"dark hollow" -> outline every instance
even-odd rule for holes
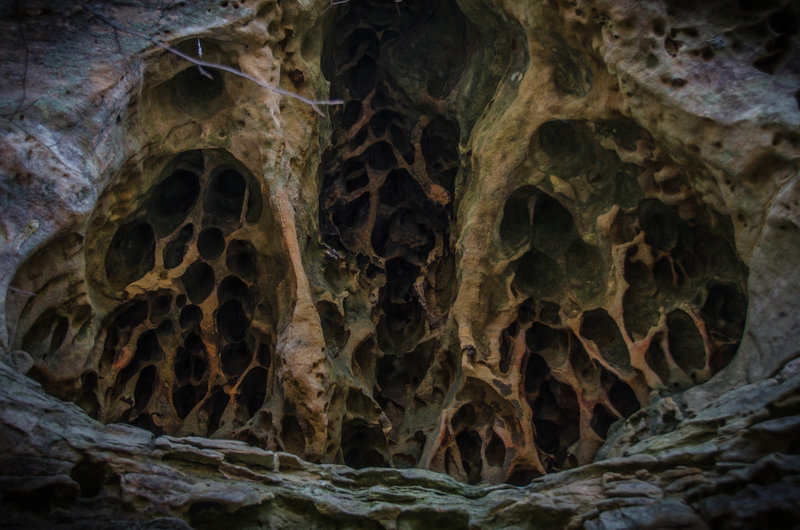
[[[333,221],[335,225],[345,230],[353,230],[363,225],[367,220],[370,207],[370,193],[365,192],[358,198],[348,203],[341,202],[337,204],[333,212]]]
[[[287,415],[282,418],[281,425],[281,436],[284,449],[295,454],[302,454],[305,449],[305,437],[301,427],[297,419],[294,415]]]
[[[565,254],[566,276],[570,288],[580,298],[588,300],[603,294],[607,284],[605,269],[605,261],[597,248],[587,244],[578,237],[566,250]]]
[[[612,404],[623,417],[627,418],[639,409],[641,405],[632,389],[622,381],[618,381],[612,385],[609,391],[609,398]]]
[[[137,346],[135,356],[142,363],[150,361],[162,359],[162,350],[159,343],[157,333],[151,329],[142,333],[137,341]]]
[[[386,462],[380,451],[375,448],[385,444],[383,435],[378,429],[367,426],[363,420],[351,420],[343,425],[341,446],[343,451],[345,464],[351,467],[359,469],[369,467],[386,467]]]
[[[366,55],[373,57],[377,57],[379,44],[378,39],[374,32],[367,28],[358,28],[348,35],[343,45],[335,50],[335,58],[337,64],[345,64],[358,61],[362,57]]]
[[[244,310],[240,301],[234,299],[228,301],[221,305],[217,313],[217,326],[219,331],[225,340],[232,342],[236,342],[243,339],[250,325],[250,320]]]
[[[138,412],[145,409],[152,396],[157,384],[157,374],[155,365],[149,365],[141,371],[134,390],[134,409]]]
[[[553,258],[559,257],[576,236],[572,214],[557,200],[545,194],[540,194],[535,203],[532,228],[532,245],[538,250],[547,254]]]
[[[728,341],[738,341],[741,337],[744,327],[747,309],[747,299],[743,292],[732,285],[724,284],[714,284],[709,290],[702,311],[706,323],[715,337]]]
[[[454,122],[440,118],[436,118],[427,125],[423,131],[420,140],[421,151],[426,163],[428,174],[435,175],[444,169],[458,162],[458,150],[459,128]]]
[[[266,397],[268,378],[268,371],[261,367],[254,367],[245,375],[240,384],[239,389],[239,398],[244,404],[250,416],[253,416],[262,406]]]
[[[377,142],[369,147],[365,152],[367,164],[374,169],[381,171],[392,169],[397,163],[392,146],[386,142]]]
[[[660,343],[660,337],[656,336],[651,342],[645,356],[645,360],[650,367],[659,377],[664,385],[668,385],[670,380],[670,370],[669,365]]]
[[[365,56],[360,59],[356,65],[345,74],[346,78],[346,84],[352,99],[362,99],[368,95],[375,86],[378,80],[378,65],[370,56]]]
[[[252,299],[251,292],[247,286],[242,280],[235,276],[228,276],[221,281],[217,290],[217,296],[219,304],[222,305],[229,300],[237,300],[242,303],[244,307],[250,307]]]
[[[212,260],[220,256],[225,248],[225,240],[222,231],[216,227],[209,227],[202,230],[198,236],[197,247],[200,255],[203,259]]]
[[[176,237],[165,245],[162,256],[165,268],[170,269],[177,267],[181,264],[186,253],[188,243],[192,238],[194,232],[194,228],[193,224],[188,224],[181,228],[181,229]]]
[[[561,178],[573,178],[593,167],[597,158],[589,131],[583,123],[574,121],[560,120],[547,121],[540,126],[532,140],[531,148],[534,154],[540,151],[546,156],[544,162],[547,170],[553,172]]]
[[[369,176],[363,163],[357,159],[350,159],[344,164],[341,172],[345,177],[345,188],[347,193],[351,193],[368,185],[369,181]]]
[[[206,435],[210,436],[219,428],[222,415],[230,399],[229,395],[225,393],[221,386],[214,386],[211,390],[204,404],[204,409],[208,417],[208,422]]]
[[[149,210],[152,217],[152,221],[159,236],[165,236],[174,230],[187,216],[196,202],[200,191],[200,186],[198,177],[195,173],[184,170],[176,170],[153,189]]]
[[[560,434],[558,426],[553,421],[534,419],[535,434],[534,439],[537,447],[542,451],[548,454],[553,455],[557,454],[559,450],[559,440]]]
[[[151,322],[155,322],[158,318],[162,317],[168,313],[171,307],[172,301],[172,297],[168,294],[164,294],[156,297],[151,304],[150,317]]]
[[[200,304],[210,295],[214,288],[215,281],[213,268],[204,262],[197,261],[189,266],[181,278],[189,300],[194,304]]]
[[[119,227],[113,237],[105,258],[105,271],[110,284],[116,288],[122,288],[141,278],[155,266],[155,235],[152,227],[144,222],[134,221]]]
[[[337,351],[344,346],[350,334],[345,327],[342,315],[334,303],[326,301],[321,301],[316,304],[321,323],[326,346],[333,352]]]
[[[230,271],[240,277],[247,281],[252,282],[256,279],[257,266],[256,251],[252,244],[243,240],[232,240],[228,246],[226,257],[226,264]]]
[[[613,366],[619,369],[626,370],[631,369],[629,352],[615,321],[603,309],[599,308],[585,313],[579,330],[582,336],[595,342],[602,356]]]
[[[362,102],[357,100],[351,100],[344,106],[344,110],[339,114],[341,122],[341,128],[348,129],[358,121],[362,113]]]
[[[503,216],[500,224],[499,231],[501,239],[510,249],[514,250],[523,246],[529,240],[531,232],[531,217],[528,204],[530,193],[525,190],[519,190],[511,195],[507,200],[503,209]]]
[[[481,445],[481,439],[477,432],[471,430],[467,430],[456,435],[456,442],[461,458],[462,466],[467,476],[468,483],[474,484],[480,481],[482,472],[482,462],[480,453]]]
[[[213,218],[229,223],[238,221],[241,215],[245,193],[247,186],[245,179],[238,171],[231,169],[226,169],[215,174],[210,180],[206,194],[205,203],[206,210]]]
[[[248,187],[248,194],[245,217],[245,222],[252,224],[257,222],[261,217],[263,210],[263,200],[260,188],[258,186],[255,182],[251,182]]]
[[[200,336],[193,332],[188,335],[183,345],[177,349],[173,366],[177,382],[181,383],[188,382],[200,382],[205,376],[208,369],[208,356],[204,345]]]
[[[590,424],[595,433],[602,438],[606,438],[610,426],[617,418],[603,406],[598,404],[594,407]]]
[[[410,302],[414,296],[413,291],[413,285],[420,272],[420,267],[410,263],[402,258],[394,258],[386,262],[387,298],[394,303],[401,303]]]
[[[179,418],[184,420],[191,411],[202,399],[206,392],[207,388],[207,384],[203,383],[198,385],[187,384],[179,388],[173,390],[172,399],[173,405]]]
[[[245,340],[236,343],[230,344],[224,347],[221,356],[221,363],[223,371],[228,377],[237,378],[243,374],[252,361],[253,354]]]
[[[639,223],[641,228],[645,233],[645,242],[656,250],[670,250],[677,242],[678,237],[685,224],[679,217],[675,208],[666,205],[657,199],[644,199],[639,206]]]
[[[45,351],[48,355],[56,352],[63,343],[69,328],[69,322],[67,318],[58,314],[54,308],[48,308],[40,315],[24,335],[22,343],[23,349],[30,352],[35,351],[47,342],[47,347]]]
[[[542,298],[555,296],[562,291],[563,274],[557,262],[543,253],[536,250],[530,250],[516,262],[517,271],[513,281],[513,286],[521,292],[535,298]]]
[[[114,325],[126,329],[131,329],[139,325],[147,318],[148,312],[148,306],[145,300],[138,299],[121,306],[119,314],[114,321]]]
[[[387,303],[380,305],[384,313],[379,320],[376,330],[379,346],[386,352],[407,351],[424,335],[424,316],[421,308],[417,302],[412,302],[400,304]]]
[[[270,345],[266,343],[263,343],[259,345],[257,353],[257,362],[262,366],[268,369],[271,363],[270,349]]]
[[[694,371],[703,369],[706,364],[706,356],[703,339],[694,323],[693,319],[682,310],[674,310],[667,315],[668,341],[670,353],[678,366],[690,376]]]
[[[529,350],[554,360],[561,358],[567,354],[569,343],[569,337],[565,331],[552,328],[537,322],[533,324],[526,334],[526,343]]]
[[[379,190],[379,198],[381,203],[391,207],[395,207],[404,203],[410,206],[424,204],[427,198],[419,184],[410,174],[406,169],[395,169],[388,174],[383,184]]]
[[[543,383],[550,374],[550,369],[543,357],[535,353],[531,353],[527,358],[525,365],[524,376],[524,388],[527,393],[533,394],[538,392]]]
[[[199,325],[203,316],[202,309],[195,305],[188,305],[181,310],[179,318],[179,324],[181,328],[185,330]]]
[[[388,131],[389,127],[392,123],[403,123],[403,116],[395,111],[386,109],[375,113],[370,121],[370,127],[375,137],[381,137]]]
[[[491,439],[485,450],[486,461],[488,465],[495,467],[501,467],[503,466],[506,454],[506,448],[501,438],[493,431],[491,431],[492,435]]]
[[[169,82],[172,93],[173,104],[180,108],[197,113],[197,108],[204,110],[210,108],[216,108],[217,102],[224,92],[224,80],[220,73],[211,69],[205,69],[206,76],[198,67],[190,66],[173,77]]]
[[[97,496],[105,482],[105,465],[101,462],[97,462],[93,461],[87,457],[83,457],[70,471],[70,477],[79,485],[81,497],[88,498]]]

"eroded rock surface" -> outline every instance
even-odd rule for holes
[[[438,521],[455,527],[580,526],[595,528],[728,525],[726,513],[746,528],[772,512],[771,527],[797,519],[791,500],[797,491],[795,386],[797,257],[798,55],[798,9],[789,2],[730,2],[714,6],[616,0],[529,2],[351,0],[347,2],[215,2],[161,5],[149,11],[111,2],[102,13],[179,48],[307,97],[343,99],[339,106],[314,108],[221,70],[204,71],[146,42],[115,31],[81,7],[57,11],[36,2],[4,8],[1,68],[9,87],[0,108],[4,130],[2,260],[4,359],[39,381],[48,394],[76,403],[84,412],[55,400],[4,367],[6,417],[4,494],[21,524],[42,517],[27,511],[33,495],[50,496],[49,513],[70,527],[97,505],[107,524],[214,526],[227,513],[246,526],[297,524],[407,528]],[[47,453],[48,441],[29,429],[24,409],[56,411],[42,421],[47,433],[68,424],[67,449]],[[57,473],[38,473],[39,458],[52,458]],[[147,497],[156,505],[142,518],[134,514]],[[120,461],[128,445],[135,458]]]

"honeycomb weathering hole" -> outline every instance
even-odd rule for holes
[[[105,257],[105,270],[109,282],[116,287],[122,287],[141,278],[154,267],[155,236],[153,229],[148,223],[135,221],[122,226],[117,230],[112,239]]]
[[[157,230],[162,236],[171,232],[184,220],[195,203],[199,193],[199,183],[196,173],[184,170],[177,170],[169,176],[153,190],[153,199],[149,209],[153,218],[158,220]]]

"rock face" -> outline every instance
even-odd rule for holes
[[[93,512],[98,526],[165,527],[270,526],[361,527],[712,527],[791,526],[798,522],[797,346],[800,330],[794,301],[800,288],[797,168],[800,115],[797,8],[790,2],[730,2],[718,5],[614,0],[539,2],[461,0],[284,1],[155,3],[149,10],[115,2],[57,9],[35,1],[1,8],[0,70],[7,81],[2,100],[2,336],[3,340],[0,491],[12,525],[81,526]],[[229,68],[200,68],[122,29],[145,33],[185,54]],[[232,69],[308,99],[338,99],[342,104],[316,107],[255,84]]]

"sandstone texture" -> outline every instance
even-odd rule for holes
[[[800,523],[800,388],[798,296],[800,292],[800,53],[800,7],[789,1],[461,0],[288,0],[165,2],[18,2],[0,6],[0,205],[0,502],[4,527],[265,528],[290,526],[316,528],[791,528]],[[226,69],[196,66],[126,28]],[[285,93],[341,103],[311,105]],[[230,70],[279,88],[274,92]]]

